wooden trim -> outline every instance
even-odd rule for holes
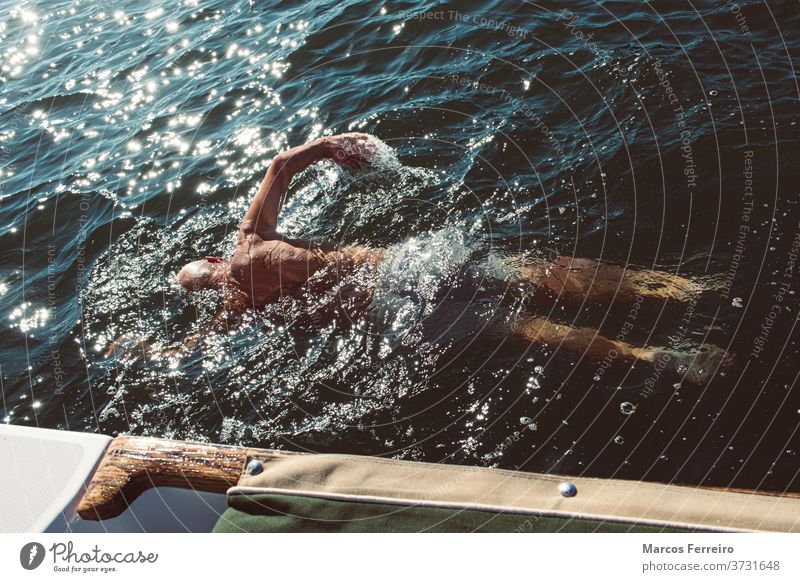
[[[201,491],[223,493],[230,487],[236,485],[244,468],[246,458],[252,454],[258,454],[260,459],[272,457],[277,458],[298,453],[212,444],[208,444],[140,437],[120,436],[111,442],[77,508],[78,516],[88,520],[101,520],[119,516],[142,493],[150,488],[164,486],[194,489]]]

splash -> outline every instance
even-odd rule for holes
[[[181,265],[200,256],[229,254],[234,246],[241,207],[220,203],[180,215],[168,228],[143,217],[97,259],[83,292],[85,342],[98,347],[95,353],[83,354],[99,372],[93,386],[107,394],[98,418],[104,431],[123,430],[166,437],[279,446],[287,442],[300,443],[319,435],[343,435],[355,428],[368,426],[397,407],[397,402],[428,389],[425,376],[435,371],[439,354],[419,332],[440,297],[459,285],[459,277],[474,250],[458,225],[413,237],[394,247],[386,264],[376,273],[358,271],[338,280],[332,289],[308,292],[250,312],[225,333],[205,336],[196,350],[183,359],[120,360],[99,358],[114,338],[127,335],[159,350],[180,343],[214,316],[221,300],[213,290],[186,296],[172,282]],[[283,232],[349,243],[372,222],[385,222],[403,200],[436,183],[433,171],[403,166],[393,149],[375,138],[373,164],[368,170],[349,174],[330,164],[317,164],[297,179],[280,219]],[[335,308],[337,291],[345,285],[375,286],[375,309],[354,320],[308,325],[308,313]],[[404,339],[402,345],[387,346],[380,336],[387,325],[394,329],[393,336]],[[340,219],[342,213],[353,218],[349,225]],[[373,247],[384,242],[373,236]]]
[[[371,312],[383,325],[392,346],[404,341],[416,331],[423,320],[431,315],[448,294],[464,283],[463,274],[476,248],[476,244],[467,241],[464,231],[455,227],[411,238],[391,248],[379,271],[375,285],[375,295]]]
[[[368,147],[370,163],[359,171],[346,170],[328,160],[312,166],[296,178],[290,195],[281,212],[280,231],[293,236],[314,236],[338,242],[366,242],[379,246],[383,242],[398,242],[397,231],[407,231],[415,225],[399,215],[399,210],[441,183],[438,174],[430,169],[403,165],[395,150],[375,136],[369,136]],[[387,234],[396,236],[386,241]],[[390,222],[389,228],[385,225],[388,218]]]

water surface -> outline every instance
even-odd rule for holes
[[[595,476],[800,490],[797,300],[798,204],[798,12],[790,2],[571,2],[569,12],[553,2],[116,2],[95,2],[18,2],[0,6],[0,284],[2,415],[8,423],[114,434],[122,433],[326,452],[340,452]],[[305,326],[291,301],[250,313],[228,333],[212,335],[184,361],[127,362],[102,357],[112,340],[125,332],[156,345],[174,345],[214,315],[220,299],[211,293],[188,299],[171,282],[178,269],[193,258],[231,252],[239,223],[273,155],[287,147],[342,130],[376,134],[396,152],[360,175],[319,164],[297,179],[280,219],[285,234],[391,248],[390,258],[377,277],[374,309],[357,321]],[[526,311],[618,335],[630,313],[589,304],[574,313],[559,305],[533,304],[503,270],[516,261],[558,255],[589,257],[621,265],[662,269],[713,282],[720,288],[694,304],[665,303],[637,321],[627,341],[679,347],[711,342],[737,354],[736,366],[700,388],[618,363],[607,369],[574,353],[497,336],[480,322],[505,322]]]

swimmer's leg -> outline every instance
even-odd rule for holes
[[[625,303],[640,300],[657,300],[672,299],[680,301],[688,301],[705,290],[704,286],[678,275],[654,270],[624,268],[583,258],[559,257],[556,261],[536,260],[516,269],[516,273],[519,278],[564,299],[573,301],[577,300],[610,304],[614,302]]]
[[[639,347],[603,337],[597,329],[557,324],[543,317],[527,317],[519,320],[511,327],[517,334],[534,343],[542,343],[588,357],[590,361],[599,362],[610,356],[614,359],[643,361],[653,366],[670,371],[682,380],[694,384],[701,384],[710,379],[717,371],[726,369],[733,361],[732,356],[717,346],[706,344],[690,352],[684,352],[658,347]]]
[[[562,348],[570,352],[584,354],[592,361],[601,361],[610,355],[625,360],[639,360],[651,362],[655,360],[656,351],[652,349],[633,346],[624,342],[609,339],[602,335],[597,329],[585,327],[575,327],[554,323],[543,317],[528,317],[519,319],[512,327],[516,333],[532,343],[541,343],[556,347]]]

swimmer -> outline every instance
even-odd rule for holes
[[[318,139],[275,156],[240,226],[236,248],[230,258],[208,257],[185,265],[177,275],[177,282],[189,292],[214,287],[223,290],[223,308],[211,326],[222,326],[229,317],[250,308],[256,308],[297,292],[310,278],[324,269],[339,277],[360,266],[377,267],[386,256],[386,249],[361,246],[342,246],[302,239],[287,238],[278,232],[278,216],[293,177],[315,163],[328,159],[347,169],[358,170],[375,154],[374,137],[361,133],[348,133]],[[632,270],[581,258],[561,257],[553,261],[535,260],[515,269],[514,276],[554,299],[577,302],[590,301],[602,304],[629,304],[635,301],[690,301],[706,289],[700,284],[676,275],[652,270]],[[622,359],[643,361],[668,367],[691,383],[703,383],[719,368],[730,364],[731,358],[724,350],[712,345],[704,345],[688,353],[656,347],[639,347],[603,337],[598,330],[555,323],[540,315],[517,320],[507,331],[529,342],[549,344],[600,361],[612,350]],[[356,312],[367,307],[371,299],[370,293],[349,287],[344,290],[343,302]],[[201,337],[196,336],[186,344],[192,347]]]
[[[335,277],[363,265],[377,266],[386,254],[386,250],[359,246],[340,246],[312,240],[286,238],[277,231],[278,215],[293,177],[312,165],[323,160],[331,160],[347,169],[361,169],[376,152],[369,136],[358,132],[317,139],[307,144],[290,149],[275,156],[240,226],[236,247],[231,258],[209,257],[189,263],[178,272],[177,281],[187,292],[216,287],[224,291],[224,313],[236,313],[248,308],[256,308],[297,292],[302,285],[325,267],[330,267]],[[362,307],[368,302],[368,294],[350,287],[344,290],[347,295],[345,299],[355,308]]]

